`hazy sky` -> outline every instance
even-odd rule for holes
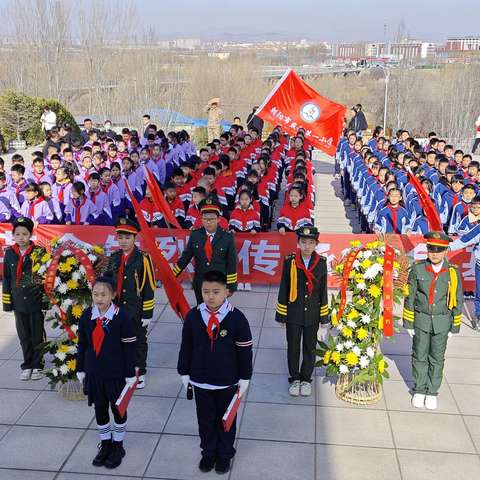
[[[243,41],[270,39],[294,39],[303,38],[332,41],[384,40],[384,25],[387,24],[387,41],[396,39],[399,23],[403,20],[410,37],[443,42],[448,36],[480,34],[480,0],[275,0],[102,0],[112,2],[111,15],[105,22],[115,22],[115,11],[130,1],[135,4],[137,13],[135,23],[137,32],[148,31],[150,25],[158,38],[182,38],[223,39]],[[71,5],[74,13],[79,3],[99,4],[100,0],[57,0]],[[0,0],[0,10],[11,1],[20,9],[23,4],[42,0]],[[8,29],[8,25],[4,25],[4,35]]]

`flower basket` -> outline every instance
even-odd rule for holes
[[[369,405],[377,403],[382,398],[382,386],[379,382],[373,381],[367,381],[359,383],[354,381],[355,374],[341,374],[336,377],[335,391],[337,398],[351,404],[358,405]]]
[[[85,400],[86,397],[83,392],[83,387],[81,383],[77,380],[69,380],[64,383],[58,383],[56,387],[57,392],[65,399],[69,401],[80,401]]]

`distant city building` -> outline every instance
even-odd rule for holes
[[[334,46],[333,52],[333,56],[340,58],[346,58],[355,59],[362,58],[366,56],[366,43],[339,43]]]
[[[422,48],[422,42],[409,40],[407,41],[403,41],[398,43],[394,43],[390,44],[390,55],[394,56],[400,60],[405,60],[412,59],[421,58]]]
[[[480,49],[480,36],[466,36],[464,37],[451,37],[447,39],[446,46],[446,52],[479,51]]]
[[[383,43],[368,43],[366,46],[366,56],[369,57],[381,57],[385,56],[388,52],[388,46],[387,44],[382,42]]]

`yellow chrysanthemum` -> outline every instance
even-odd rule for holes
[[[51,255],[49,253],[45,253],[41,258],[41,262],[43,263],[47,263],[51,258]]]
[[[362,268],[366,269],[370,267],[372,265],[372,261],[371,263],[370,259],[366,259],[361,262],[361,264]]]
[[[353,309],[347,314],[347,318],[350,320],[354,320],[359,317],[359,314],[357,310]]]
[[[33,262],[35,262],[38,258],[38,254],[35,250],[31,253],[30,257]]]
[[[59,240],[61,238],[58,236],[53,237],[50,241],[50,244],[53,246],[55,246]]]
[[[384,263],[384,259],[383,257],[379,257],[377,260],[377,263],[381,265],[385,264]]]
[[[67,273],[71,272],[72,268],[72,264],[71,266],[70,263],[60,263],[58,269],[61,273]]]
[[[331,355],[331,360],[335,365],[339,365],[339,364],[341,360],[341,356],[339,352],[337,351],[333,351]]]
[[[35,263],[32,268],[32,272],[38,272],[39,268],[40,270],[40,265],[39,263]]]
[[[363,274],[359,273],[358,272],[355,276],[355,278],[356,282],[360,283],[364,281],[364,279]]]
[[[402,287],[402,292],[404,296],[408,296],[409,294],[409,286],[408,284]]]
[[[76,318],[80,318],[83,312],[83,307],[80,305],[74,305],[72,308],[72,315]]]
[[[357,365],[359,360],[356,354],[352,352],[348,352],[345,357],[347,365],[351,366],[355,366]]]
[[[342,330],[342,335],[346,338],[352,338],[353,333],[351,329],[348,327],[344,327]]]
[[[356,275],[354,270],[352,269],[349,273],[349,277],[350,279],[354,279]]]
[[[72,290],[77,289],[79,285],[77,280],[73,279],[71,279],[66,282],[67,286],[68,289]]]
[[[329,363],[331,357],[331,353],[333,353],[329,350],[327,350],[324,355],[323,358],[323,364],[326,365]]]
[[[343,272],[344,266],[343,264],[337,264],[335,268],[336,272],[341,273]]]
[[[378,241],[374,241],[366,244],[366,247],[369,249],[374,249],[380,247],[382,244],[382,242]]]
[[[362,306],[366,304],[366,299],[362,297],[363,298],[358,299],[357,302],[358,305]]]
[[[386,360],[382,359],[378,362],[378,369],[380,373],[383,373],[385,369],[386,365],[385,361]]]
[[[94,245],[92,248],[93,252],[97,254],[102,254],[104,253],[104,249],[101,247],[97,245]]]
[[[65,344],[60,344],[58,348],[58,352],[63,353],[67,353],[69,346]]]
[[[361,242],[358,240],[352,240],[354,241],[350,241],[350,243],[351,247],[355,248],[361,246]]]
[[[337,313],[336,312],[332,312],[331,315],[331,322],[332,326],[336,326],[338,323]]]
[[[70,371],[74,371],[76,368],[76,360],[74,359],[70,359],[72,360],[67,361],[66,364],[68,368]]]
[[[394,267],[394,269],[399,269],[400,267],[400,265],[398,261],[394,261],[393,265]]]
[[[381,289],[376,285],[371,285],[368,289],[368,293],[374,298],[378,298],[381,294]]]
[[[368,336],[368,331],[362,327],[358,329],[356,333],[358,339],[361,341],[367,338]]]
[[[76,258],[72,256],[73,257],[68,257],[68,260],[67,258],[66,263],[72,266],[74,266],[78,263],[77,262]]]

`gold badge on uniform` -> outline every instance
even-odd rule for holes
[[[125,225],[127,222],[125,218],[121,218],[120,220],[120,224]]]
[[[225,337],[228,333],[228,331],[224,329],[219,332],[219,333],[221,337]]]
[[[305,228],[304,230],[304,234],[307,235],[311,234],[310,233],[310,229],[309,228]]]

